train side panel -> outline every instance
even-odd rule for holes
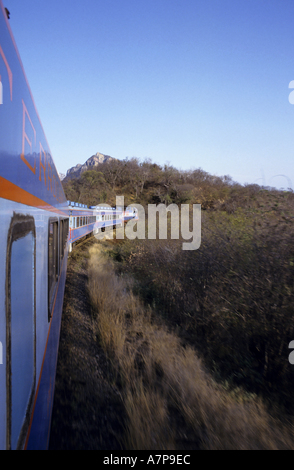
[[[55,385],[55,375],[57,364],[59,343],[62,311],[63,303],[64,289],[66,277],[67,259],[67,250],[60,266],[60,273],[58,281],[58,287],[55,295],[53,309],[51,313],[52,315],[48,329],[44,354],[42,358],[40,379],[37,385],[37,398],[34,405],[33,416],[30,432],[25,447],[27,450],[42,449],[47,449],[49,444],[52,411]]]
[[[64,210],[67,206],[62,186],[52,158],[50,150],[42,126],[23,68],[3,7],[2,1],[0,0],[0,79],[3,92],[3,98],[0,102],[0,159],[1,167],[0,176],[1,196],[11,200],[25,201],[28,205],[46,208],[54,207]]]

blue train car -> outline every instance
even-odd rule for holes
[[[76,241],[93,232],[98,233],[119,225],[136,216],[136,208],[127,209],[96,206],[91,208],[67,201],[50,151],[3,5],[0,0],[0,222],[0,414],[0,449],[48,449],[55,384],[55,380],[68,251]]]
[[[73,244],[80,239],[92,233],[96,222],[96,217],[93,210],[86,207],[81,204],[75,203],[69,203],[69,250],[72,251]]]
[[[0,214],[1,218],[0,231],[0,395],[0,449],[46,449],[48,444],[53,399],[60,325],[67,263],[69,216],[67,203],[38,114],[3,6],[0,0]]]
[[[128,206],[123,213],[123,220],[126,222],[132,219],[134,219],[138,220],[138,211],[136,207],[134,206]]]
[[[72,251],[73,244],[80,239],[92,233],[97,234],[109,230],[114,227],[122,226],[123,220],[123,209],[113,208],[109,206],[105,207],[103,205],[93,206],[89,208],[78,203],[68,202],[70,219],[69,226],[69,251]]]

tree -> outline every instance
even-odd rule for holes
[[[123,168],[123,164],[120,160],[113,159],[113,160],[106,162],[99,166],[99,168],[103,174],[105,179],[111,186],[114,191],[114,189],[119,179],[121,172]]]

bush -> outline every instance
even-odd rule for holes
[[[293,222],[287,213],[289,203],[277,212],[273,210],[252,212],[239,209],[232,214],[221,211],[203,214],[202,229],[202,241],[200,249],[193,252],[181,251],[181,240],[138,240],[131,246],[128,241],[115,248],[116,256],[125,261],[119,269],[134,274],[136,279],[135,292],[148,304],[157,310],[172,325],[180,330],[183,338],[199,350],[207,366],[215,372],[216,376],[221,377],[234,385],[239,385],[268,399],[273,400],[293,411],[291,390],[294,384],[293,369],[288,361],[288,344],[294,338],[293,317],[294,260],[294,237]]]
[[[254,395],[245,394],[241,390],[235,395],[216,384],[205,370],[200,359],[193,348],[182,345],[178,336],[157,320],[157,310],[151,312],[150,308],[144,307],[139,298],[132,293],[132,279],[115,275],[113,264],[107,259],[98,244],[91,252],[88,288],[96,314],[97,333],[100,343],[108,353],[121,385],[121,394],[127,417],[125,425],[126,431],[123,441],[125,448],[135,450],[228,449],[293,449],[293,438],[291,431],[270,417],[261,401]]]

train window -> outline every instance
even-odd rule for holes
[[[65,219],[63,224],[63,244],[65,250],[65,248],[68,240],[69,226],[69,220],[67,219]]]
[[[60,272],[62,260],[64,255],[63,236],[63,230],[64,220],[60,220],[59,225],[59,246],[60,264],[60,268],[59,270]]]
[[[36,242],[35,225],[33,217],[21,215],[14,215],[11,224],[8,237],[8,244],[6,268],[6,291],[7,295],[6,314],[6,336],[7,352],[6,356],[7,390],[7,449],[22,449],[28,428],[32,409],[36,378],[36,315],[35,302],[36,280],[35,276],[36,270]]]
[[[69,228],[69,220],[67,219],[62,219],[64,220],[60,220],[59,238],[60,262],[60,270],[61,268],[61,263],[64,256],[64,253],[67,241]]]
[[[52,309],[57,282],[58,278],[58,219],[50,219],[49,224],[48,250],[48,296],[49,304],[48,321],[50,321],[52,313]]]

